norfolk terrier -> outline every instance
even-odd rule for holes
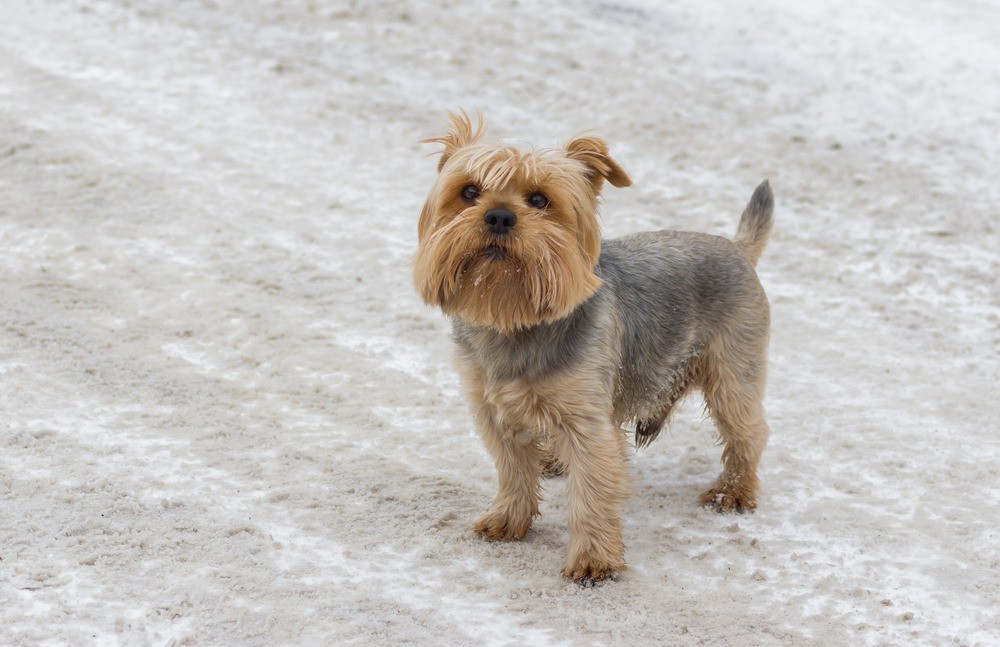
[[[413,280],[423,299],[452,317],[457,367],[479,432],[497,467],[499,490],[489,510],[474,524],[475,533],[492,541],[524,538],[538,512],[540,477],[548,464],[565,470],[570,541],[564,576],[593,583],[625,569],[621,511],[630,491],[624,427],[634,425],[635,445],[644,446],[657,437],[678,401],[693,389],[700,389],[723,443],[721,476],[700,497],[701,503],[722,511],[754,510],[758,488],[757,468],[769,434],[763,411],[770,308],[754,268],[770,235],[774,199],[767,180],[755,189],[732,240],[708,234],[677,231],[646,232],[602,241],[597,218],[600,194],[605,182],[624,188],[632,183],[600,137],[580,136],[556,150],[525,150],[486,139],[482,116],[474,122],[465,114],[451,115],[448,133],[425,141],[443,144],[437,177],[420,215]]]

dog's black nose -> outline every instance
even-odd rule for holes
[[[515,214],[507,210],[501,209],[492,209],[486,212],[484,219],[490,231],[497,235],[505,235],[516,224],[516,218]]]

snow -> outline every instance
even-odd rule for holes
[[[1000,238],[997,206],[1000,202],[1000,5],[991,1],[682,3],[673,1],[465,3],[7,0],[0,13],[0,644],[212,644],[763,645],[1000,644]],[[522,543],[489,544],[472,537],[471,526],[496,491],[493,467],[475,435],[450,360],[447,320],[421,303],[409,280],[417,217],[436,170],[433,148],[416,143],[441,131],[447,109],[485,112],[496,135],[544,148],[587,128],[606,138],[635,186],[606,192],[602,221],[607,236],[667,226],[730,235],[754,185],[769,177],[777,197],[775,233],[758,266],[774,312],[767,411],[773,434],[760,471],[764,488],[756,515],[720,516],[696,506],[696,496],[719,471],[714,427],[693,397],[659,440],[632,458],[634,491],[623,520],[629,570],[615,581],[584,589],[559,576],[567,539],[562,480],[546,480],[542,516]]]

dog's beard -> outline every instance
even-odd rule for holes
[[[488,327],[503,332],[510,332],[561,319],[593,294],[601,284],[594,274],[592,264],[571,234],[555,225],[541,227],[533,235],[490,238],[456,219],[432,234],[418,252],[415,270],[416,282],[425,300],[441,307],[444,312],[474,326]]]
[[[491,244],[484,249],[483,254],[489,261],[499,262],[507,259],[507,253],[504,248],[495,244]]]

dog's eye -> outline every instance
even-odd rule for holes
[[[531,206],[537,209],[543,209],[549,204],[549,200],[542,194],[537,192],[530,194],[527,198],[527,203]]]
[[[475,185],[469,184],[464,187],[461,192],[462,198],[470,202],[476,199],[480,195],[480,191]]]

